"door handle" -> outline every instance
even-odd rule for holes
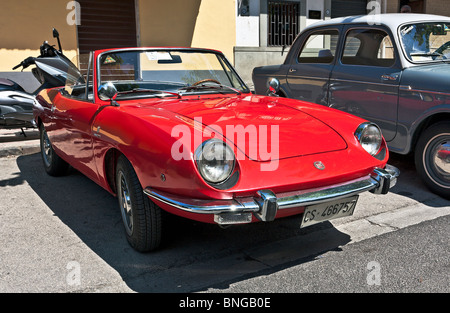
[[[289,71],[291,73],[298,71],[297,70],[293,68],[290,68]]]

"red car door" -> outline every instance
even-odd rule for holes
[[[52,142],[55,148],[62,157],[75,168],[93,180],[98,182],[98,174],[94,159],[93,148],[93,137],[92,124],[99,109],[99,105],[83,97],[77,97],[64,92],[55,98],[52,109],[53,115],[54,127],[52,131]]]

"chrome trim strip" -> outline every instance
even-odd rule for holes
[[[393,84],[395,83],[390,84],[386,83],[370,82],[366,81],[361,81],[345,79],[335,78],[330,78],[330,83],[335,82],[340,82],[351,83],[369,85],[384,86],[389,87],[393,87],[397,88],[398,86],[398,84]]]
[[[387,193],[389,189],[395,185],[396,179],[399,175],[398,169],[388,164],[385,169],[376,169],[368,176],[343,183],[319,188],[275,194],[268,190],[263,190],[258,192],[258,196],[254,197],[237,198],[225,200],[188,199],[149,188],[145,188],[144,193],[148,196],[156,200],[176,208],[187,212],[203,214],[237,213],[248,212],[258,213],[264,221],[266,217],[263,209],[267,209],[267,199],[276,199],[275,210],[312,205],[355,195],[366,191],[370,191],[376,194],[380,194]],[[273,215],[273,210],[272,208],[268,214]]]
[[[297,192],[292,193],[292,195],[288,194],[282,194],[283,196],[278,199],[278,202],[280,209],[284,209],[302,206],[307,206],[321,203],[339,199],[359,194],[363,192],[375,189],[380,185],[378,181],[371,177],[367,178],[359,179],[343,184],[336,185],[323,189],[319,189],[311,191]]]
[[[403,91],[416,92],[425,93],[436,94],[441,95],[450,96],[450,93],[436,91],[426,90],[414,89],[410,86],[402,85],[398,88]]]
[[[255,212],[259,211],[259,207],[253,200],[253,198],[241,198],[239,202],[237,199],[223,200],[215,200],[191,199],[183,198],[170,194],[164,192],[156,191],[150,188],[145,188],[144,192],[147,196],[181,210],[193,213],[206,214],[214,214],[236,212],[234,213],[247,212]]]
[[[310,80],[319,80],[323,81],[323,80],[327,81],[330,79],[327,77],[318,77],[310,76],[296,75],[295,78],[305,79]]]

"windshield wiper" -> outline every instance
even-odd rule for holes
[[[443,54],[439,53],[435,51],[436,52],[422,52],[412,53],[409,55],[414,56],[443,56]]]
[[[177,96],[178,99],[182,98],[180,97],[182,96],[178,93],[171,92],[167,91],[153,89],[135,88],[135,89],[124,91],[118,92],[119,95],[123,94],[142,93],[161,94],[167,94]]]
[[[197,85],[195,86],[186,86],[178,89],[178,90],[182,90],[188,92],[195,90],[210,89],[227,89],[231,90],[235,92],[239,95],[241,95],[241,91],[232,87],[225,85],[216,85],[218,86],[212,85]]]

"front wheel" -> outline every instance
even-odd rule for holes
[[[142,252],[146,252],[154,250],[160,246],[162,234],[162,228],[161,209],[157,206],[144,195],[143,190],[136,174],[130,162],[123,156],[123,155],[119,157],[116,169],[116,178],[117,196],[127,239],[130,245],[136,250]]]
[[[418,173],[430,190],[447,199],[450,199],[450,122],[440,122],[426,129],[420,137],[415,150],[415,163]]]

